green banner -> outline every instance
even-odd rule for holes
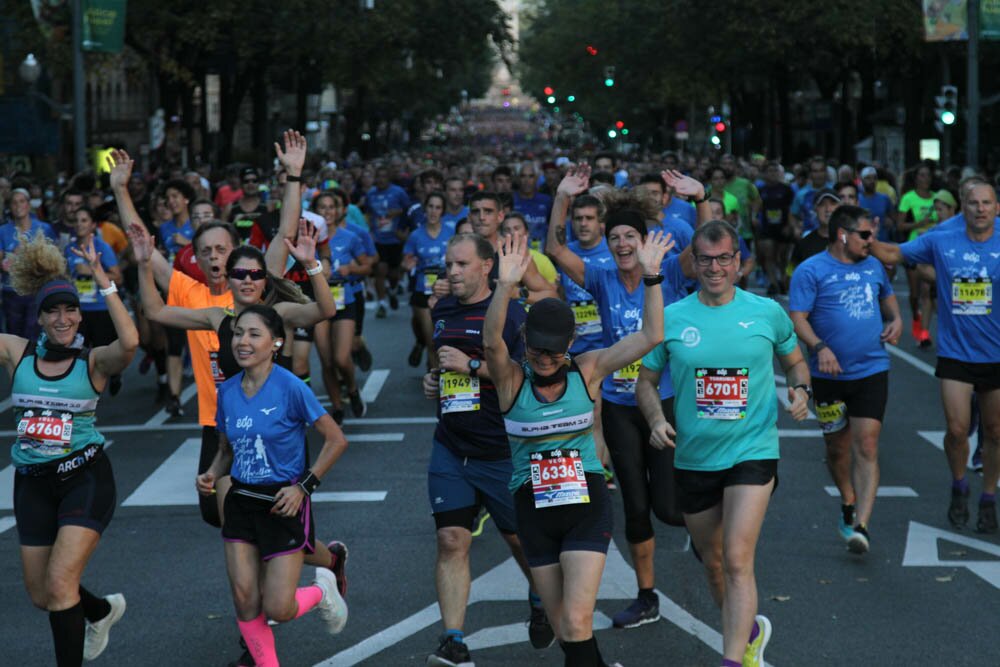
[[[86,51],[95,51],[111,53],[118,53],[123,49],[126,13],[126,0],[81,0],[82,28],[82,48]]]
[[[991,40],[1000,40],[1000,0],[982,0],[980,6],[980,34],[982,39]]]

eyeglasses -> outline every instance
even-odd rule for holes
[[[844,231],[850,232],[857,233],[859,237],[863,240],[869,240],[873,235],[873,231],[869,230],[860,230],[856,228],[848,228]]]
[[[713,261],[716,261],[720,267],[725,267],[730,265],[736,257],[736,253],[723,253],[723,254],[711,256],[712,255],[696,255],[695,260],[698,266],[705,267],[710,267]]]
[[[257,269],[233,268],[229,273],[229,278],[241,281],[249,277],[252,281],[263,280],[267,277],[267,273],[265,269]]]

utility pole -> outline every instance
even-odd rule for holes
[[[966,117],[966,131],[967,155],[966,164],[975,168],[979,168],[979,153],[978,149],[979,135],[979,115],[980,107],[978,55],[980,34],[979,19],[979,0],[971,0],[967,2],[968,14],[967,80],[967,97],[968,103]]]
[[[86,168],[86,144],[85,137],[86,127],[83,55],[82,46],[82,33],[83,21],[81,0],[72,0],[72,17],[73,77],[73,123],[74,145],[74,169],[77,174]]]

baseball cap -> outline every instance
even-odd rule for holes
[[[859,176],[863,179],[869,176],[877,176],[877,171],[875,167],[871,166],[867,166],[862,169]]]
[[[43,311],[54,307],[60,304],[79,305],[79,296],[75,286],[66,279],[59,278],[46,283],[38,292],[35,299],[36,311],[39,313]]]
[[[837,195],[834,190],[827,188],[823,188],[818,190],[814,198],[813,205],[815,207],[819,205],[824,199],[832,199],[836,204],[840,204],[842,200]]]
[[[526,342],[529,347],[540,350],[546,350],[556,352],[564,352],[568,349],[575,330],[575,320],[572,309],[564,301],[552,297],[548,297],[533,304],[527,315],[525,330]]]
[[[957,203],[951,192],[945,189],[942,189],[935,193],[933,197],[934,201],[941,201],[953,208],[957,208]]]

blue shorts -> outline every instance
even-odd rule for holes
[[[513,471],[510,459],[491,461],[460,457],[436,440],[433,443],[428,472],[428,491],[431,508],[438,528],[457,526],[470,529],[481,507],[485,507],[499,530],[504,533],[515,534],[517,529],[513,496],[508,487]]]

